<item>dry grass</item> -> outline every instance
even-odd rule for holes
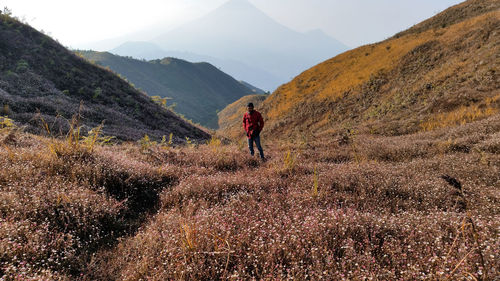
[[[500,152],[497,139],[500,132],[500,115],[496,115],[451,129],[447,128],[400,137],[376,137],[353,132],[333,138],[323,139],[305,138],[295,143],[285,142],[266,147],[270,160],[264,164],[249,156],[245,148],[223,144],[215,138],[205,145],[176,147],[153,144],[145,149],[138,143],[107,146],[97,145],[84,153],[64,140],[49,139],[5,130],[0,133],[2,138],[11,135],[11,140],[0,149],[0,269],[4,279],[171,280],[262,279],[270,280],[297,279],[357,280],[362,279],[462,279],[474,277],[479,280],[498,275],[500,203],[499,184]],[[67,148],[66,153],[51,153],[48,143],[59,143]],[[461,192],[441,178],[448,175],[461,181]]]
[[[487,117],[497,113],[499,109],[489,107],[481,110],[478,106],[473,106],[469,107],[461,107],[451,112],[439,114],[430,118],[432,119],[421,124],[422,130],[427,131],[431,131],[437,128],[449,127],[458,125],[462,125],[478,119]]]
[[[6,278],[49,278],[70,277],[83,271],[88,260],[97,250],[111,246],[116,242],[116,238],[127,233],[132,233],[143,219],[145,211],[154,210],[158,190],[170,185],[177,177],[166,170],[157,170],[146,163],[133,160],[110,148],[106,149],[95,142],[91,148],[84,144],[78,145],[69,137],[63,140],[42,138],[18,132],[8,132],[2,131],[1,136],[11,139],[0,150],[0,214],[2,238],[0,242],[1,261],[1,274]]]

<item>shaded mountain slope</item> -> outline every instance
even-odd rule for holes
[[[375,134],[396,135],[462,124],[498,113],[500,105],[500,97],[498,69],[498,55],[500,51],[500,14],[498,1],[468,1],[453,7],[393,38],[376,44],[364,46],[337,56],[306,71],[273,93],[261,106],[268,120],[267,135],[327,135],[348,129]],[[460,21],[456,14],[471,15]]]
[[[56,124],[52,130],[67,129],[67,123],[61,119],[70,119],[72,115],[80,111],[83,117],[82,122],[89,127],[96,126],[105,120],[105,133],[113,135],[121,139],[130,140],[141,138],[145,133],[157,138],[172,133],[178,138],[188,137],[198,139],[207,138],[207,134],[184,121],[171,112],[160,107],[149,98],[109,71],[93,65],[78,57],[50,38],[6,15],[0,15],[0,90],[0,103],[8,115],[18,123],[25,124],[30,131],[40,131],[41,126],[35,117],[38,111],[48,124]],[[81,102],[84,106],[79,109]]]
[[[136,60],[131,58],[117,56],[106,52],[80,51],[79,54],[100,65],[108,67],[121,75],[151,96],[158,96],[171,98],[168,103],[176,103],[175,111],[198,123],[211,128],[217,128],[217,115],[216,111],[221,109],[245,95],[252,93],[253,91],[209,63],[191,63],[180,59],[166,58],[161,60],[145,61]]]
[[[167,57],[171,57],[185,60],[191,62],[207,62],[215,66],[224,72],[229,74],[237,80],[243,80],[267,90],[274,90],[276,86],[283,83],[282,79],[268,72],[267,70],[246,64],[238,60],[232,59],[224,59],[206,55],[201,55],[189,52],[177,51],[168,51],[164,50],[154,43],[148,42],[126,42],[108,52],[121,56],[130,56],[137,59],[144,59],[148,60],[161,59]]]

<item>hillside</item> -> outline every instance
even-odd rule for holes
[[[50,38],[6,15],[0,15],[0,103],[3,113],[20,125],[25,125],[27,130],[39,133],[42,129],[42,118],[53,133],[68,130],[68,121],[74,114],[81,113],[84,130],[95,127],[105,120],[104,133],[125,140],[136,140],[147,134],[158,139],[171,133],[179,140],[188,137],[195,139],[204,139],[208,137],[206,133],[184,121],[171,112],[160,107],[149,98],[109,71],[93,65],[78,57]]]
[[[172,58],[167,58],[160,60],[142,61],[126,57],[117,56],[106,52],[81,51],[77,53],[95,63],[109,68],[127,79],[137,87],[143,90],[151,96],[169,97],[168,104],[176,104],[175,111],[204,126],[215,129],[218,125],[217,112],[229,104],[248,94],[253,93],[253,91],[233,78],[207,63],[191,63],[183,60]]]
[[[265,94],[267,93],[263,90],[250,84],[250,83],[243,81],[238,81],[241,83],[245,86],[252,90],[253,93],[256,94]]]
[[[385,135],[398,135],[457,125],[486,117],[497,113],[500,107],[498,61],[500,34],[500,2],[492,0],[484,1],[473,0],[457,5],[414,27],[380,43],[364,46],[337,56],[306,71],[274,92],[260,107],[268,120],[266,131],[267,136],[318,135],[328,135],[340,133],[347,129]]]

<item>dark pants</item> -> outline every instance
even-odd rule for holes
[[[254,153],[254,149],[253,145],[254,141],[256,145],[258,150],[259,150],[260,156],[263,160],[264,158],[264,154],[260,141],[260,136],[256,136],[248,139],[248,145],[250,152],[250,153],[253,157]]]

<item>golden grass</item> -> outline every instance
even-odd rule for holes
[[[425,36],[417,35],[408,36],[374,45],[364,46],[342,54],[319,65],[307,71],[295,79],[289,84],[282,87],[274,94],[269,99],[269,103],[274,103],[272,108],[268,114],[269,118],[278,118],[285,112],[290,110],[304,100],[312,97],[318,100],[335,100],[341,97],[348,91],[360,86],[365,83],[374,75],[394,68],[402,57],[415,47],[426,42],[432,38],[429,33]]]
[[[450,127],[459,125],[463,125],[470,122],[488,117],[498,113],[499,109],[495,107],[488,106],[482,109],[479,105],[473,105],[469,106],[462,106],[459,108],[450,112],[442,113],[433,116],[428,120],[420,124],[421,131],[431,131],[440,128]]]

